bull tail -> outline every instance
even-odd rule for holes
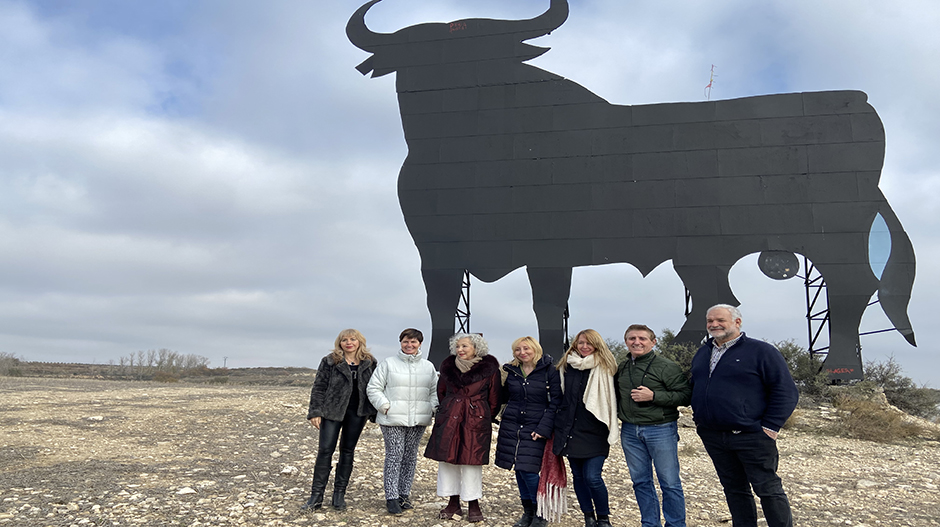
[[[896,328],[912,346],[916,346],[914,334],[907,312],[915,276],[915,257],[912,243],[894,212],[885,199],[880,211],[889,230],[891,242],[891,248],[889,256],[880,280],[878,291],[879,300],[883,311]]]

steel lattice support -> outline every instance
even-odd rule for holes
[[[806,313],[809,345],[808,349],[811,356],[819,356],[823,361],[828,354],[828,341],[830,337],[828,292],[824,279],[807,257],[803,256],[803,262],[805,271],[804,282],[806,298]],[[819,338],[825,333],[827,345],[823,347],[819,347]],[[819,304],[820,309],[816,311]]]
[[[470,274],[468,270],[465,270],[461,288],[460,301],[456,310],[456,320],[459,328],[458,332],[468,334],[470,333]]]
[[[564,349],[566,352],[570,348],[569,329],[569,306],[566,302],[566,305],[563,316],[563,322],[564,344]]]

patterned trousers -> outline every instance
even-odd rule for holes
[[[420,441],[427,426],[416,426],[412,427],[380,425],[385,445],[384,485],[386,500],[394,499],[410,495],[417,463],[417,453]]]

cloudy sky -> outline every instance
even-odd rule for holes
[[[406,229],[397,201],[396,178],[405,152],[392,75],[372,80],[353,68],[368,56],[347,42],[344,28],[360,1],[33,1],[0,1],[0,351],[28,360],[106,363],[137,350],[164,348],[209,357],[212,366],[316,366],[341,328],[357,327],[380,358],[395,351],[402,327],[430,328],[416,249]],[[717,73],[711,99],[803,91],[855,89],[867,92],[886,127],[887,149],[881,187],[913,240],[919,266],[909,312],[920,347],[910,347],[897,332],[863,337],[863,358],[881,360],[893,354],[913,379],[940,388],[940,331],[935,303],[940,291],[935,262],[940,258],[940,31],[940,5],[934,0],[659,1],[572,0],[568,22],[536,44],[553,48],[533,64],[572,79],[617,105],[702,100],[712,64]],[[628,264],[575,269],[570,304],[572,330],[592,327],[615,339],[633,322],[677,330],[683,323],[683,287],[667,261],[645,278]],[[803,286],[799,280],[776,282],[761,275],[754,254],[735,265],[731,280],[752,336],[807,344]],[[538,332],[523,268],[496,283],[472,285],[472,330],[485,333],[498,358],[507,359],[512,338]],[[475,17],[528,18],[545,11],[549,0],[385,0],[369,11],[368,24],[383,33],[417,23]],[[863,332],[891,327],[878,306],[870,307],[862,323]]]

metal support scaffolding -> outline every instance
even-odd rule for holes
[[[569,306],[566,302],[566,306],[563,315],[563,323],[564,345],[564,349],[565,353],[570,347],[569,330],[569,324],[568,326],[569,318]]]
[[[465,270],[461,290],[460,301],[456,310],[456,320],[459,328],[458,333],[470,334],[470,274],[468,270]]]
[[[804,282],[806,298],[806,313],[808,332],[809,352],[811,356],[819,356],[821,360],[825,360],[829,347],[828,343],[830,336],[828,291],[823,277],[807,257],[803,256],[803,267],[805,271]],[[819,346],[819,339],[825,331],[826,346]]]

